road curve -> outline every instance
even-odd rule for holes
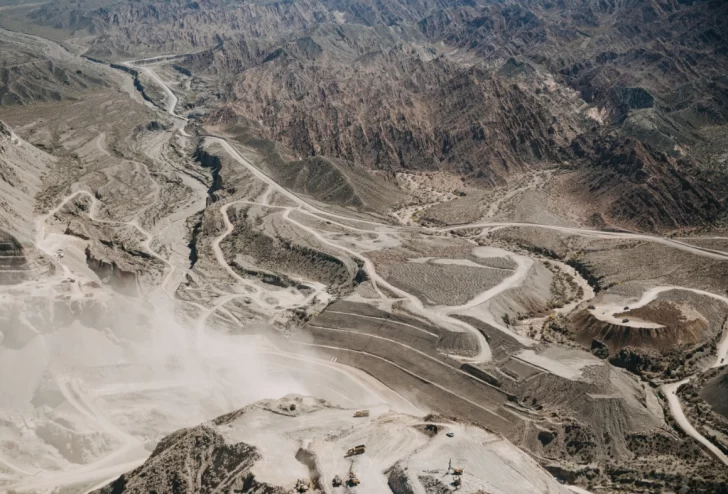
[[[728,457],[716,446],[697,431],[684,414],[681,404],[677,395],[679,387],[689,381],[689,378],[679,382],[663,385],[662,388],[669,405],[671,413],[682,430],[699,442],[709,450],[723,463],[728,467]]]

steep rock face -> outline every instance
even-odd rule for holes
[[[725,217],[726,211],[725,193],[728,189],[728,175],[702,168],[695,160],[661,153],[633,138],[601,139],[583,134],[570,145],[575,156],[584,166],[583,171],[576,176],[569,186],[573,194],[587,201],[594,212],[602,212],[612,221],[646,230],[654,230],[660,227],[678,227],[684,225],[699,225],[709,223]]]
[[[12,284],[36,277],[42,271],[46,269],[32,246],[35,236],[35,225],[33,218],[35,203],[35,195],[41,190],[41,178],[55,159],[18,138],[9,126],[0,121],[0,284]]]
[[[86,250],[87,265],[103,280],[119,292],[129,296],[137,296],[138,292],[138,285],[136,272],[132,270],[127,270],[119,266],[118,262],[95,251],[89,246]]]
[[[20,237],[26,243],[34,240],[34,229],[33,214],[36,194],[40,191],[42,178],[55,159],[18,138],[9,126],[0,121],[0,227],[6,230],[11,235]]]

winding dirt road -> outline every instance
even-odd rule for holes
[[[692,437],[704,446],[728,467],[728,457],[718,448],[695,429],[685,415],[677,395],[677,389],[691,379],[689,378],[682,381],[662,386],[665,395],[669,405],[672,414],[679,426],[684,432]]]

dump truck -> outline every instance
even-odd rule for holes
[[[359,445],[347,450],[346,457],[351,456],[360,455],[364,453],[365,453],[365,445]]]
[[[355,412],[354,417],[355,418],[369,417],[370,413],[370,411],[368,410],[360,410]]]

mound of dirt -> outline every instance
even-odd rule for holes
[[[690,292],[674,290],[643,306],[614,313],[611,319],[622,322],[603,321],[592,311],[584,309],[576,312],[571,316],[571,326],[576,341],[589,348],[597,341],[608,348],[610,355],[615,355],[627,348],[660,354],[664,356],[697,348],[710,342],[721,332],[725,318],[726,308],[717,301]]]
[[[698,331],[707,329],[707,325],[701,325],[695,333],[686,330],[680,326],[672,327],[638,327],[615,324],[599,320],[587,310],[581,310],[572,316],[571,323],[575,331],[575,340],[589,348],[594,340],[604,343],[609,348],[610,354],[615,354],[624,348],[631,347],[650,349],[656,349],[662,353],[666,353],[682,344],[695,343],[701,340]]]
[[[445,331],[440,337],[437,342],[437,349],[442,353],[449,355],[455,355],[467,357],[472,357],[478,354],[479,348],[477,338],[472,333],[466,332],[459,332]]]

